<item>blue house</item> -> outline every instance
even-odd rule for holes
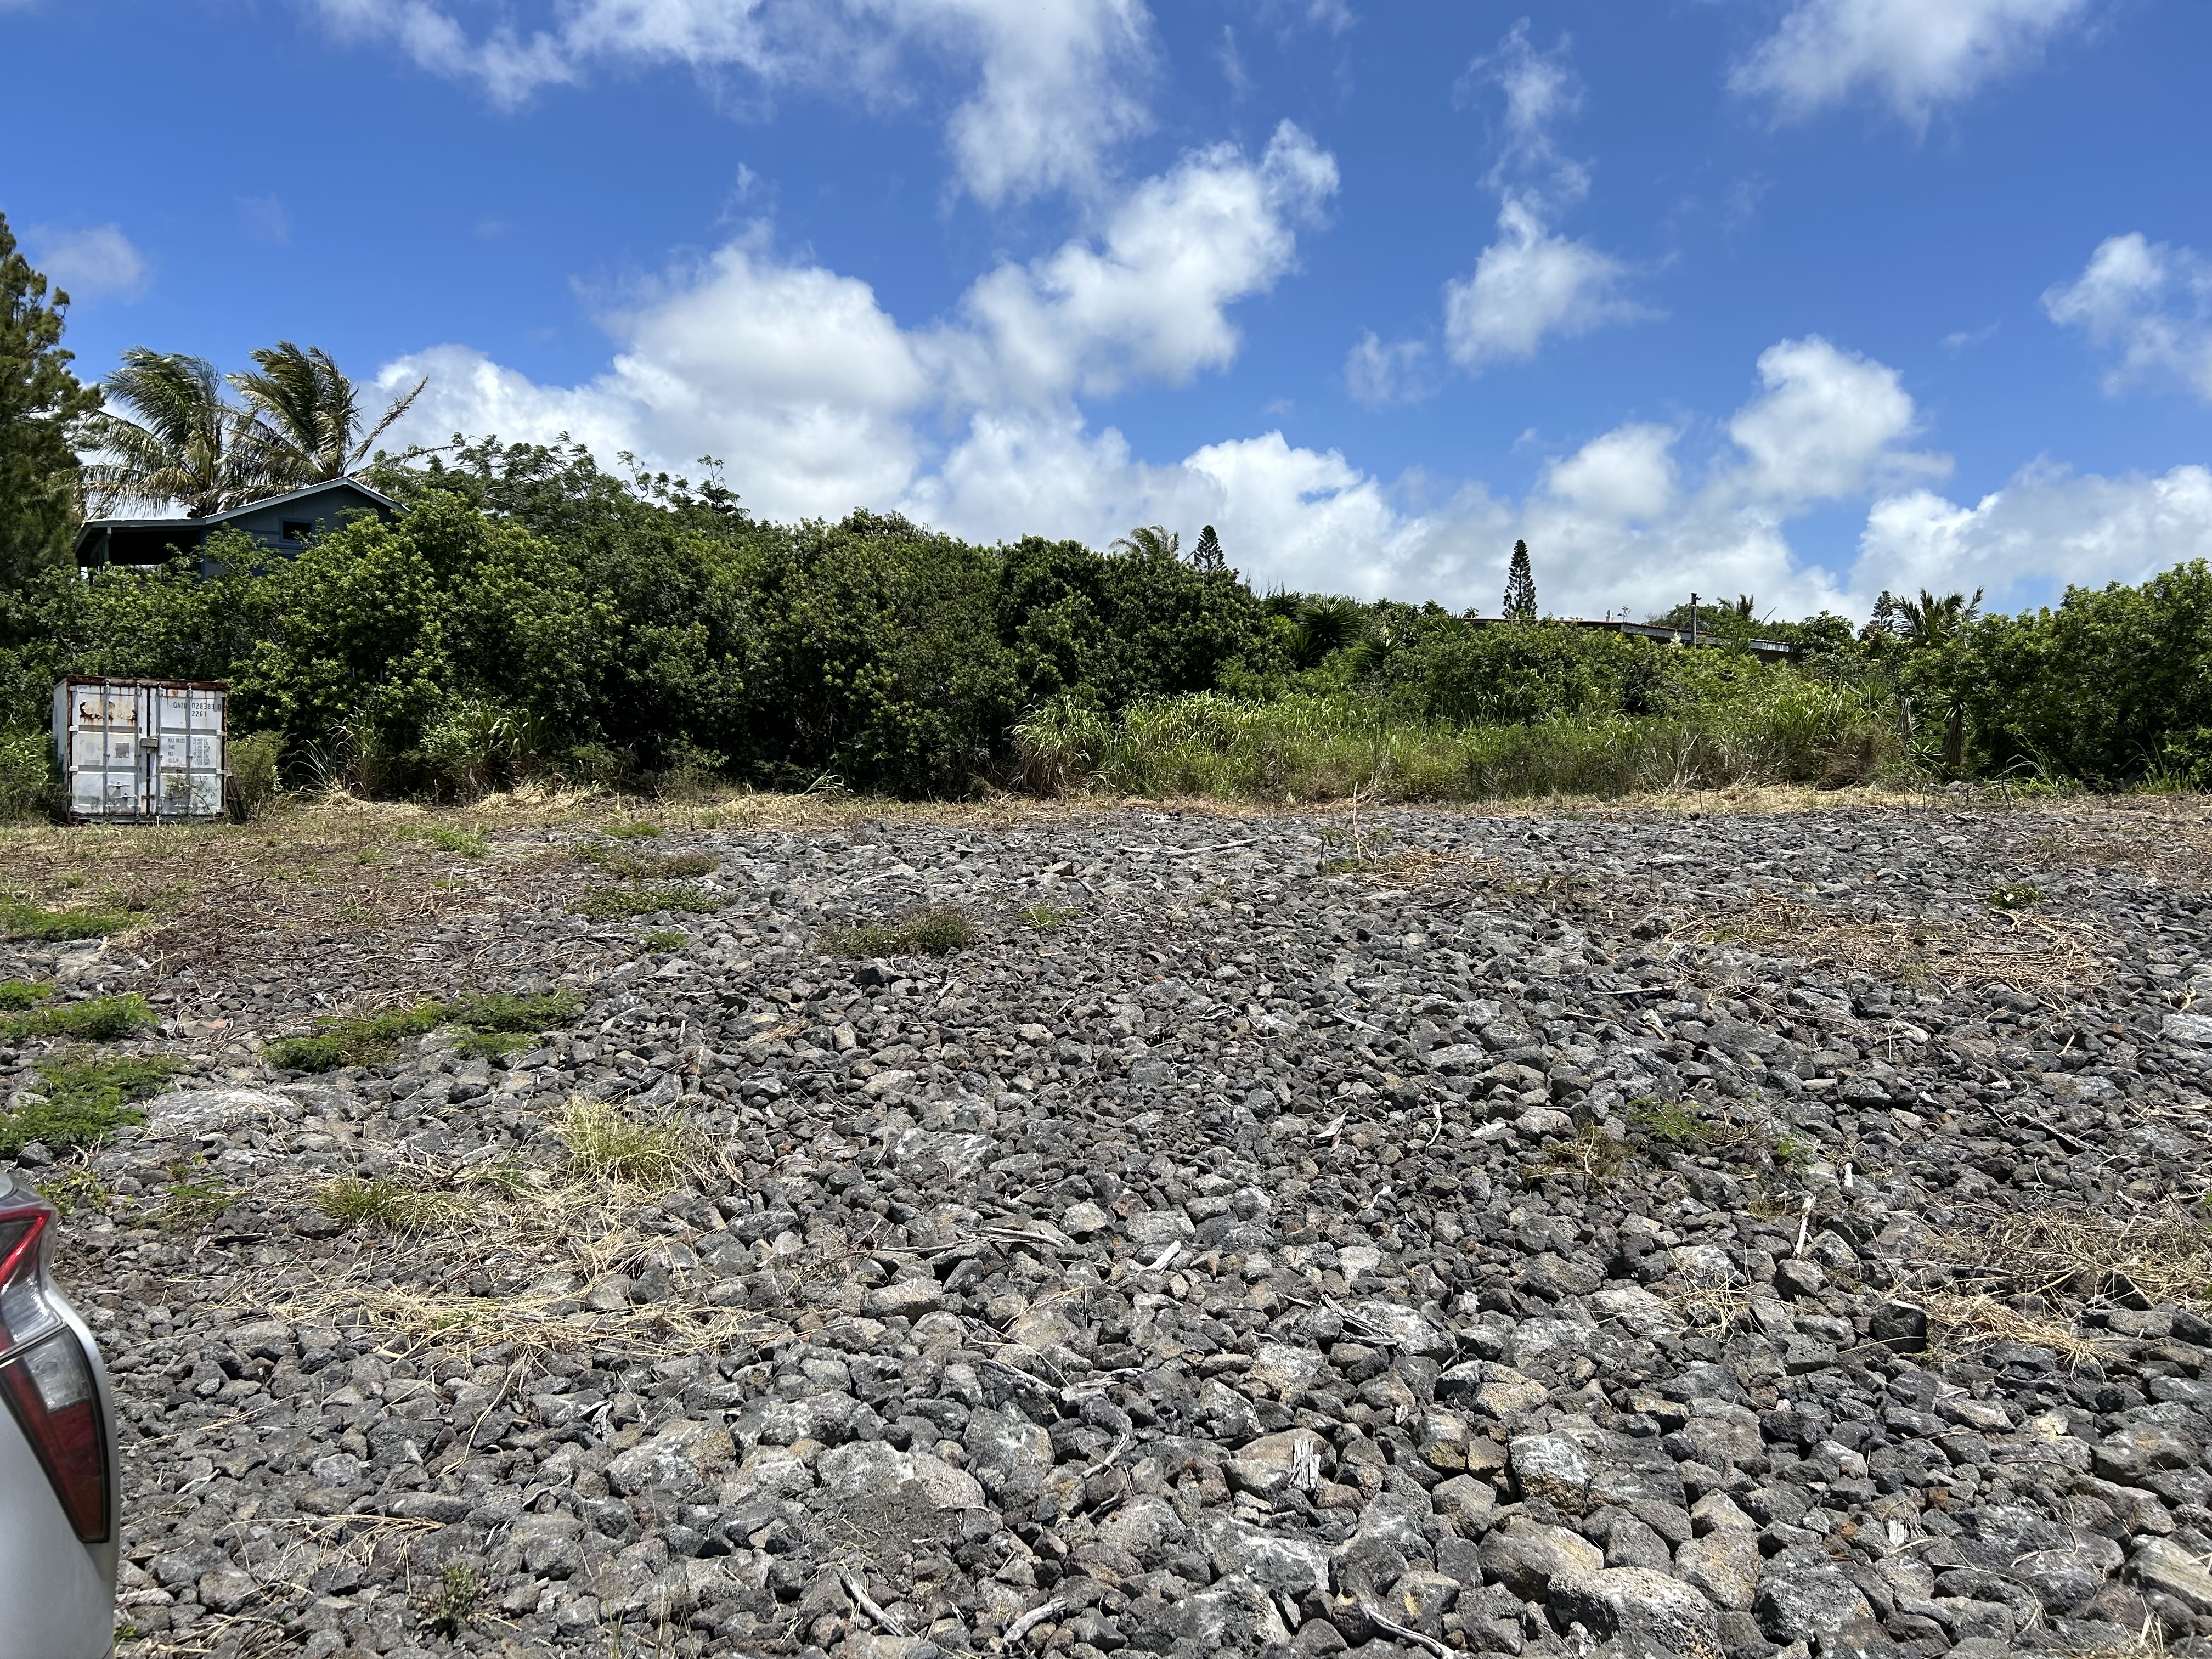
[[[388,497],[350,477],[321,482],[202,518],[118,518],[88,520],[76,542],[76,560],[81,572],[112,567],[149,567],[199,550],[216,528],[229,525],[243,531],[279,557],[296,555],[316,532],[336,528],[349,513],[373,512],[389,521],[399,515],[399,506]],[[217,574],[212,562],[202,558],[202,574]]]

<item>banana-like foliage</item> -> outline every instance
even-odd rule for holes
[[[287,340],[251,352],[257,371],[227,377],[246,402],[239,436],[252,465],[272,489],[285,489],[346,476],[372,453],[375,442],[407,411],[427,386],[427,377],[392,402],[365,429],[360,388],[321,348],[303,349]]]

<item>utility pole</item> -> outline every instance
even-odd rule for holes
[[[1693,647],[1698,643],[1698,611],[1699,595],[1694,592],[1691,594],[1691,614],[1690,642]]]

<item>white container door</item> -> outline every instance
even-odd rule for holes
[[[138,817],[147,811],[149,769],[141,757],[142,710],[145,699],[139,686],[128,683],[75,684],[68,687],[70,809],[72,813],[94,817]]]
[[[147,757],[150,775],[147,780],[155,812],[163,817],[204,817],[217,816],[222,808],[224,694],[198,687],[148,687],[141,705],[151,721],[145,735],[154,740]]]

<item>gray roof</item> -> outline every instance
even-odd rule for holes
[[[89,537],[105,530],[154,530],[193,527],[203,531],[249,516],[343,490],[364,498],[375,506],[395,514],[401,510],[398,502],[352,477],[319,481],[279,495],[259,498],[224,511],[197,519],[179,516],[96,518],[85,520],[76,544],[81,551]]]

